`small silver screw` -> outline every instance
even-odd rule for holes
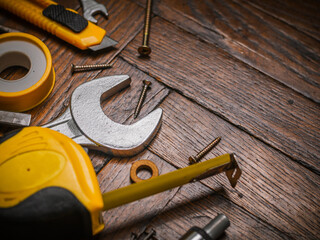
[[[201,158],[202,158],[214,147],[220,142],[221,138],[222,137],[218,137],[215,139],[209,144],[201,151],[195,156],[190,156],[189,159],[189,164],[193,164],[199,162]]]
[[[104,64],[90,65],[76,66],[78,65],[71,64],[71,69],[72,73],[76,72],[87,71],[97,70],[110,68],[113,66],[109,64]]]
[[[151,84],[151,81],[143,80],[143,88],[140,95],[139,100],[134,112],[134,118],[138,118],[137,117],[141,109],[143,101],[144,101],[146,94],[147,90]]]

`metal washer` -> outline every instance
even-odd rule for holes
[[[147,179],[142,179],[137,176],[137,174],[140,170],[144,169],[150,172],[152,176],[149,179],[159,176],[159,171],[157,167],[152,161],[148,160],[139,160],[132,164],[130,171],[130,177],[132,181],[136,183]]]

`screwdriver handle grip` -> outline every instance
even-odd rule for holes
[[[115,190],[102,194],[104,205],[103,211],[120,206],[124,204],[138,200],[151,195],[177,187],[183,185],[187,183],[194,182],[213,175],[226,171],[233,170],[234,166],[234,159],[233,154],[227,154],[199,163],[180,169],[174,171],[166,174],[161,175],[157,177],[149,179]],[[237,172],[240,178],[241,173]],[[237,171],[241,171],[238,167]]]

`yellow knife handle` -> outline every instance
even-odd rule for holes
[[[120,206],[127,203],[132,202],[157,193],[192,182],[197,181],[222,172],[226,172],[232,186],[235,187],[237,181],[241,175],[241,171],[234,158],[233,154],[226,154],[215,158],[180,169],[174,171],[154,178],[149,179],[115,190],[102,194],[104,205],[103,211]],[[229,178],[228,173],[232,173]]]
[[[26,20],[50,33],[75,46],[83,50],[95,45],[99,45],[106,34],[105,30],[92,23],[88,20],[88,25],[82,32],[78,33],[73,32],[68,28],[46,17],[42,13],[43,9],[49,4],[58,4],[48,0],[43,1],[39,0],[35,1],[21,0],[0,0],[0,7]],[[67,9],[70,11],[77,13],[77,12],[71,9]]]

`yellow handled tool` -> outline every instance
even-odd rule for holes
[[[116,45],[117,42],[105,36],[106,32],[105,30],[85,19],[72,9],[66,9],[54,2],[49,0],[0,0],[0,7],[5,9],[26,20],[69,43],[83,50],[90,49],[94,51],[110,47]]]
[[[57,239],[89,239],[104,228],[101,212],[184,184],[202,179],[225,171],[234,188],[241,174],[240,170],[232,154],[226,154],[219,157],[162,175],[109,192],[101,194],[98,182],[91,161],[82,147],[66,136],[53,130],[40,127],[28,127],[15,132],[11,132],[0,139],[0,225],[2,235],[7,235],[14,239],[21,236],[25,238],[29,237],[46,239],[50,238]]]

